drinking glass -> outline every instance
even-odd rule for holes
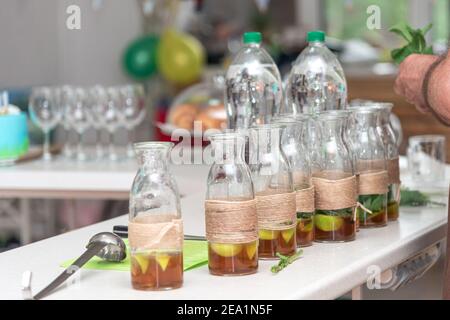
[[[108,156],[111,161],[117,161],[118,157],[114,143],[114,134],[117,129],[121,124],[120,105],[120,93],[119,88],[113,87],[109,87],[107,90],[107,101],[104,116],[104,126],[108,133],[108,150],[109,154]]]
[[[408,159],[408,166],[413,182],[431,185],[443,180],[445,177],[446,149],[446,140],[444,136],[438,135],[423,135],[421,136],[414,136],[409,138]]]
[[[29,100],[29,108],[31,120],[39,127],[40,127],[44,134],[43,157],[44,161],[49,161],[53,158],[50,152],[50,132],[58,123],[61,119],[62,114],[61,107],[58,103],[56,103],[54,94],[49,87],[34,87],[32,90]]]
[[[105,129],[105,115],[108,108],[108,96],[107,91],[102,85],[97,85],[89,89],[90,106],[91,108],[92,124],[96,132],[95,142],[97,158],[99,159],[103,158],[105,152],[101,140],[102,130]]]
[[[83,145],[83,136],[87,129],[91,126],[92,122],[90,107],[88,103],[88,98],[86,90],[79,87],[75,88],[73,98],[70,102],[67,110],[67,114],[72,123],[74,129],[77,134],[77,139],[76,156],[77,160],[81,161],[85,161],[87,158]]]
[[[133,159],[134,155],[133,144],[135,137],[135,128],[142,122],[144,118],[146,113],[145,106],[145,94],[144,87],[140,84],[131,84],[120,87],[120,92],[121,102],[119,106],[122,119],[124,126],[127,131],[128,136],[127,151],[127,156]]]
[[[74,152],[71,142],[70,135],[73,128],[72,126],[72,122],[69,116],[68,109],[72,101],[74,93],[72,87],[67,85],[62,86],[54,88],[55,100],[57,104],[61,109],[62,115],[62,125],[64,130],[63,143],[64,143],[63,150],[63,154],[66,158],[70,158],[73,156]]]

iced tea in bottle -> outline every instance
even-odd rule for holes
[[[130,194],[129,233],[129,238],[131,262],[131,277],[133,289],[141,290],[167,290],[181,287],[183,282],[183,226],[181,214],[178,189],[168,167],[169,157],[173,144],[164,142],[146,142],[135,144],[134,147],[139,166],[138,172],[134,180]]]

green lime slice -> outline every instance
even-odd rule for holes
[[[333,216],[323,215],[317,214],[319,215],[315,215],[314,220],[315,226],[322,231],[326,232],[330,232],[338,230],[342,227],[344,222],[342,218],[341,217]]]

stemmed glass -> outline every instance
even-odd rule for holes
[[[121,100],[120,107],[120,111],[124,127],[127,131],[128,136],[127,149],[127,156],[133,159],[134,155],[133,145],[135,138],[135,128],[142,122],[144,118],[146,113],[145,104],[145,91],[143,85],[139,84],[131,84],[120,87],[120,94]]]
[[[103,146],[101,142],[101,135],[102,131],[105,127],[105,115],[108,108],[108,95],[106,89],[100,85],[96,85],[89,90],[90,103],[91,109],[92,120],[92,124],[96,132],[96,136],[95,141],[97,158],[99,159],[103,158],[104,154],[104,150]]]
[[[74,152],[73,147],[72,149],[70,135],[72,128],[72,122],[69,115],[68,109],[74,98],[74,92],[73,87],[66,85],[59,87],[55,88],[55,95],[56,103],[60,106],[62,113],[62,126],[64,130],[64,134],[63,141],[64,141],[63,154],[66,158],[71,158]]]
[[[53,158],[50,152],[50,131],[57,125],[61,118],[62,114],[60,105],[56,102],[54,92],[48,87],[34,87],[32,90],[29,100],[29,106],[30,116],[32,120],[37,126],[41,128],[44,134],[43,157],[44,161],[49,161]]]
[[[68,109],[66,110],[68,118],[71,119],[72,124],[74,129],[77,133],[77,152],[76,156],[77,160],[81,161],[85,161],[87,158],[83,145],[83,135],[86,131],[92,124],[92,119],[90,107],[88,103],[88,96],[85,89],[77,87],[79,88],[75,88],[73,98],[69,104]]]
[[[120,90],[115,87],[109,87],[107,90],[107,102],[105,112],[103,115],[104,122],[104,126],[108,133],[108,141],[109,159],[112,161],[117,161],[118,157],[114,143],[114,134],[117,129],[121,123],[121,117],[119,108],[121,103],[120,94]]]

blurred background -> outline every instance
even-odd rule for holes
[[[33,87],[79,86],[85,88],[122,86],[126,84],[139,84],[145,91],[145,118],[134,126],[134,141],[153,140],[169,140],[173,129],[179,127],[192,131],[194,117],[183,117],[185,110],[174,110],[179,104],[190,110],[207,99],[207,113],[196,111],[196,116],[206,120],[207,126],[220,128],[226,119],[223,110],[223,75],[233,56],[240,49],[242,32],[259,31],[263,33],[264,45],[276,62],[284,78],[298,55],[306,46],[306,32],[315,29],[325,30],[327,37],[327,45],[340,59],[348,81],[349,101],[353,98],[394,102],[394,112],[400,119],[403,129],[401,152],[405,153],[408,136],[423,134],[443,134],[450,142],[450,129],[443,126],[430,116],[421,114],[392,91],[397,69],[390,56],[391,50],[402,45],[402,39],[388,31],[391,26],[404,22],[419,28],[433,22],[433,29],[426,37],[436,53],[444,52],[447,48],[450,8],[449,0],[226,0],[1,0],[0,5],[0,91],[8,90],[10,103],[27,113],[30,93]],[[33,232],[28,241],[33,241],[122,214],[127,213],[127,201],[76,200],[75,204],[66,200],[50,200],[34,199]],[[21,245],[20,231],[6,223],[0,224],[0,251]],[[12,209],[20,204],[4,195],[0,201],[0,219],[11,220]],[[127,142],[127,125],[119,125],[110,131],[120,152]],[[31,149],[42,144],[43,136],[40,129],[28,120]],[[373,13],[366,11],[373,5],[380,9],[380,29],[370,30],[367,26],[367,19]],[[66,139],[63,125],[59,124],[51,132],[52,146],[58,146]],[[80,8],[80,29],[70,29],[71,12],[69,7],[74,5]],[[50,207],[61,213],[57,218],[52,229],[45,227]],[[95,133],[88,130],[82,142],[88,147],[95,144]],[[77,213],[74,221],[64,216],[69,207]]]

